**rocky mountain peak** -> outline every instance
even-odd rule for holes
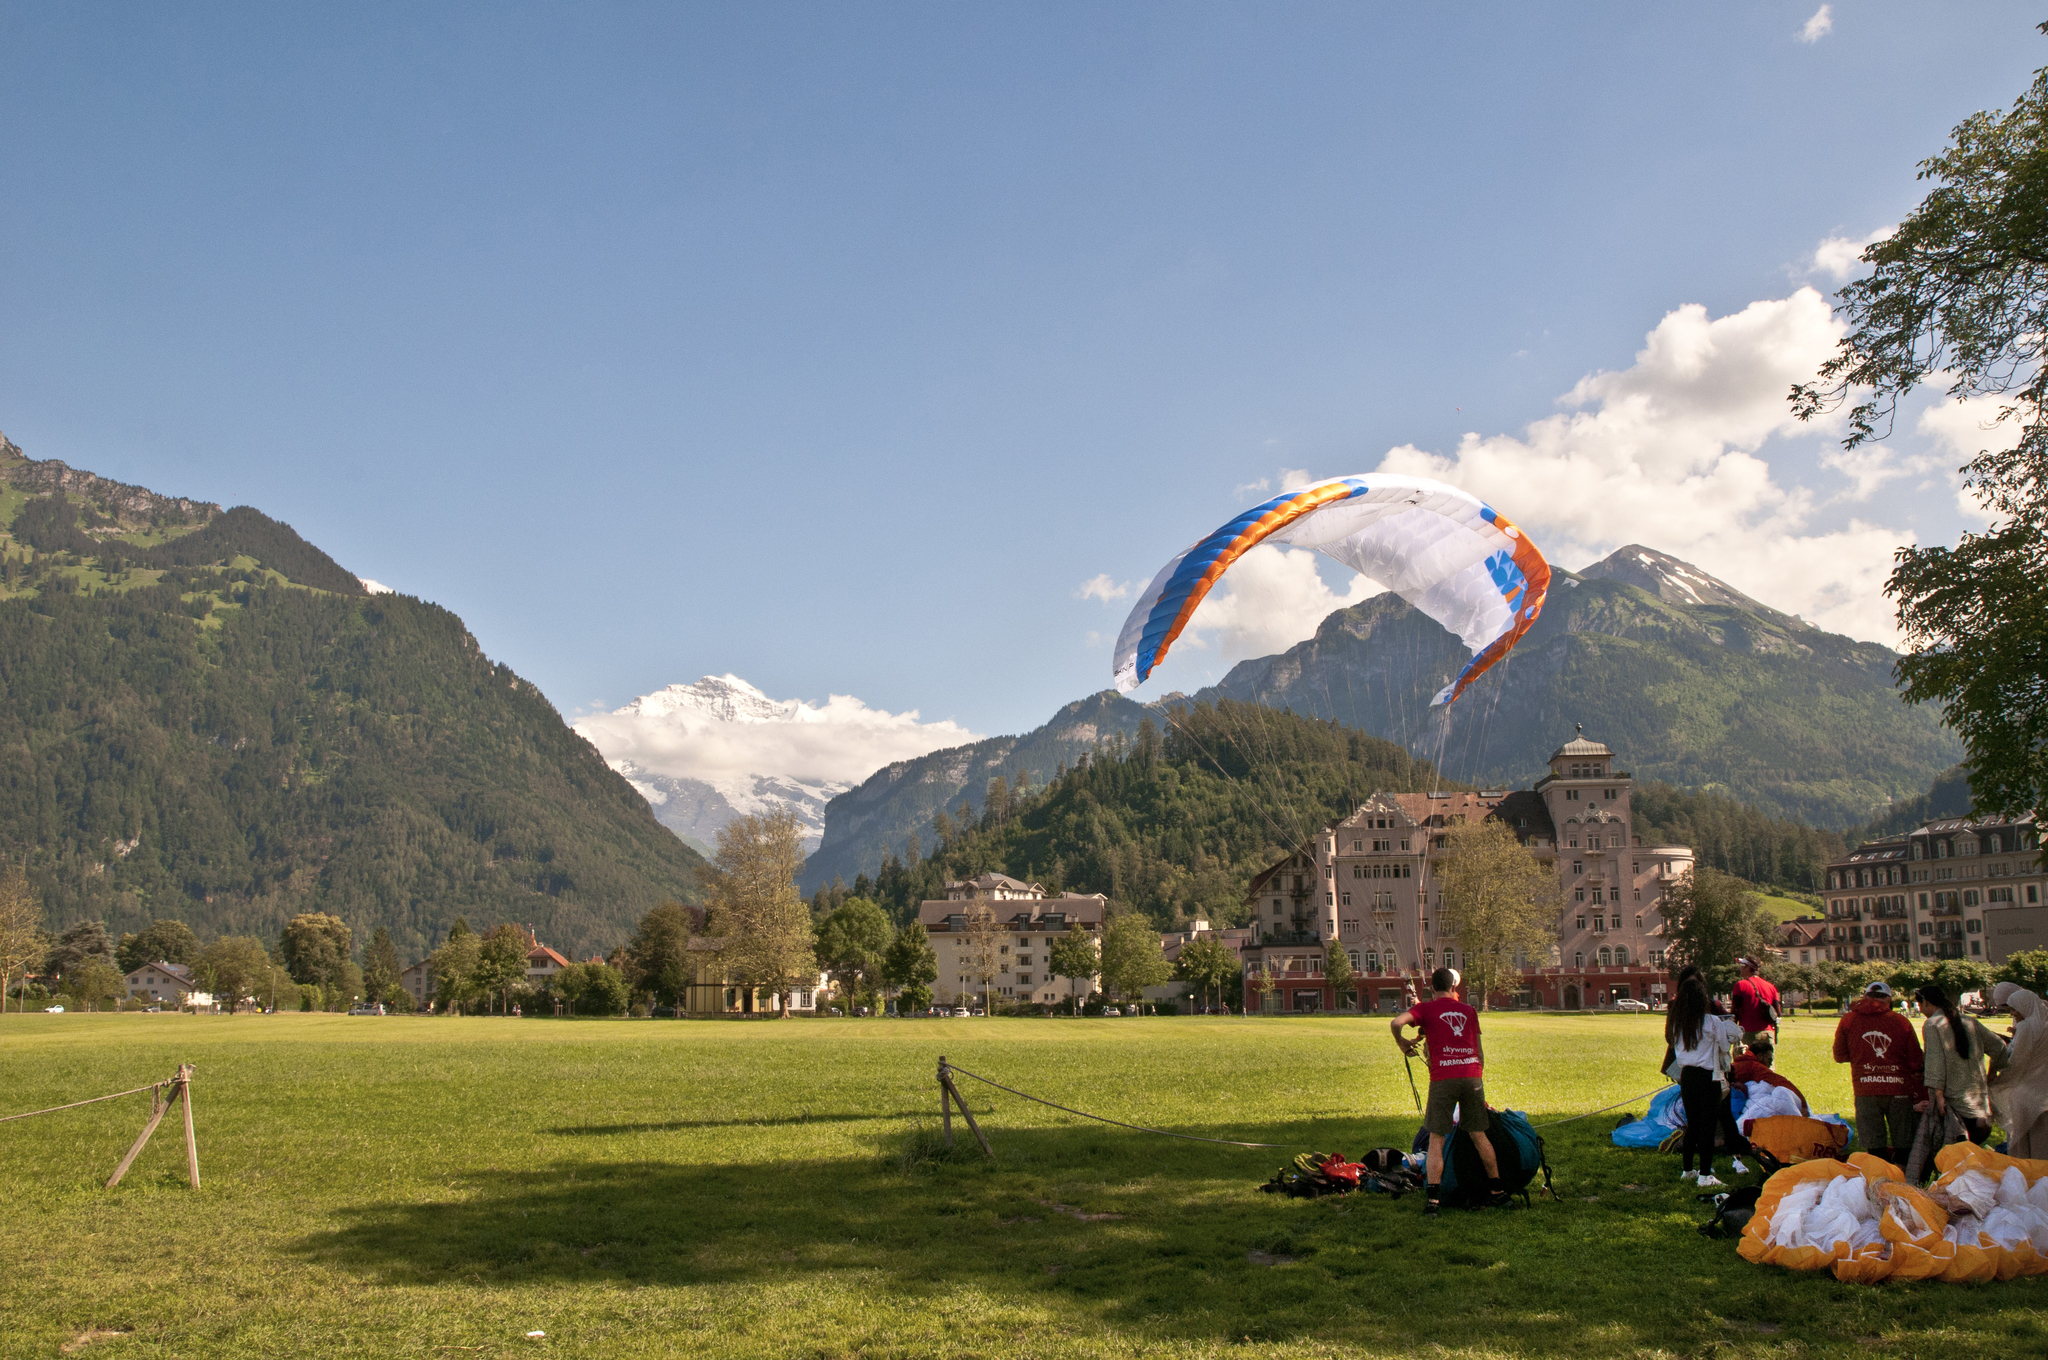
[[[1639,588],[1665,602],[1682,605],[1714,605],[1740,609],[1788,623],[1797,623],[1795,619],[1759,602],[1703,570],[1670,555],[1639,544],[1629,544],[1575,574],[1582,579],[1613,580]]]

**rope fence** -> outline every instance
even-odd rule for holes
[[[105,1188],[111,1189],[118,1185],[173,1105],[182,1105],[188,1177],[193,1190],[201,1186],[191,1092],[193,1064],[182,1064],[172,1078],[142,1087],[37,1110],[0,1117],[0,1122],[10,1122],[119,1099],[147,1091],[153,1093],[151,1114],[142,1132],[116,1167]]]
[[[1139,1125],[1082,1110],[1027,1093],[953,1064],[942,1055],[938,1061],[937,1081],[941,1089],[941,1112],[944,1120],[947,1145],[951,1146],[951,1106],[956,1103],[984,1151],[993,1157],[993,1152],[951,1079],[956,1074],[1030,1101],[1080,1117],[1109,1125],[1169,1138],[1250,1149],[1291,1150],[1314,1150],[1309,1145],[1281,1144],[1225,1139],[1193,1135]],[[1609,1112],[1654,1096],[1665,1088],[1661,1086],[1601,1108],[1531,1126],[1540,1130]]]

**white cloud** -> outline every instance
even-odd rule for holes
[[[1759,450],[1771,438],[1838,433],[1839,416],[1807,428],[1792,418],[1785,395],[1794,382],[1809,380],[1834,347],[1843,327],[1816,289],[1802,288],[1788,298],[1760,302],[1716,320],[1699,305],[1683,306],[1664,316],[1629,369],[1589,375],[1561,400],[1567,410],[1531,423],[1519,436],[1467,434],[1453,454],[1434,454],[1407,445],[1388,452],[1381,468],[1450,481],[1484,498],[1527,529],[1554,563],[1581,567],[1632,540],[1680,556],[1763,601],[1834,631],[1885,642],[1896,641],[1896,623],[1880,589],[1892,553],[1912,532],[1832,509],[1833,500],[1779,481]],[[1876,455],[1821,460],[1851,481],[1842,498],[1859,499],[1913,468],[1911,460]]]
[[[358,578],[360,583],[369,594],[394,593],[392,588],[372,579],[366,578]]]
[[[1798,34],[1798,40],[1811,45],[1832,31],[1832,4],[1822,4],[1819,8],[1804,24]]]
[[[1130,584],[1116,582],[1104,572],[1082,584],[1076,593],[1076,599],[1096,599],[1106,603],[1122,600],[1129,596],[1131,589]]]
[[[1299,490],[1313,484],[1317,479],[1304,470],[1282,468],[1280,475],[1280,487],[1283,492]]]
[[[1861,255],[1868,246],[1891,236],[1897,229],[1896,225],[1888,225],[1873,232],[1860,240],[1837,236],[1827,237],[1816,247],[1807,272],[1811,274],[1824,273],[1837,282],[1844,282],[1861,267]]]
[[[1270,489],[1270,478],[1261,478],[1255,481],[1241,484],[1233,488],[1233,497],[1239,500],[1243,500],[1256,493],[1264,493]]]
[[[629,761],[641,771],[703,781],[718,786],[746,786],[759,775],[807,783],[853,784],[890,762],[981,739],[953,721],[923,722],[917,710],[894,713],[872,707],[850,695],[831,695],[822,705],[800,700],[772,700],[736,676],[709,677],[691,686],[673,686],[608,713],[581,718],[573,726],[615,764]]]
[[[1990,449],[2009,450],[2018,444],[2023,432],[2023,420],[2017,417],[2000,422],[1999,415],[2011,399],[1992,396],[1965,401],[1945,400],[1923,411],[1916,422],[1917,431],[1932,438],[1943,453],[1961,463],[1974,459],[1979,453]],[[1955,499],[1960,513],[1981,524],[1989,524],[1995,516],[1955,475]]]
[[[1329,612],[1361,603],[1384,589],[1363,576],[1355,576],[1344,593],[1332,591],[1317,572],[1320,554],[1265,545],[1252,549],[1231,566],[1219,589],[1204,598],[1175,647],[1217,651],[1225,663],[1280,652],[1311,636]]]

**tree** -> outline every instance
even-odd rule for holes
[[[614,1015],[624,1013],[630,1000],[630,989],[624,977],[606,964],[600,961],[570,965],[556,973],[551,985],[569,1004],[571,1014]]]
[[[928,934],[923,924],[913,922],[895,935],[884,958],[881,975],[888,984],[899,989],[899,1012],[928,1010],[932,1002],[931,984],[938,976],[936,955],[929,942]]]
[[[818,928],[816,950],[820,964],[830,972],[843,995],[864,1002],[876,994],[882,979],[883,963],[895,935],[886,914],[877,903],[858,897],[845,899],[829,913]]]
[[[201,947],[196,935],[187,925],[175,918],[154,922],[139,933],[123,934],[116,951],[116,964],[124,976],[149,963],[159,961],[188,966],[198,957]]]
[[[85,920],[68,927],[58,936],[45,964],[45,971],[56,975],[67,989],[75,974],[92,962],[102,962],[112,967],[114,963],[113,946],[103,923],[97,920]]]
[[[25,985],[28,972],[48,951],[40,929],[41,900],[19,865],[9,864],[0,869],[0,1015],[5,1013],[5,1001],[12,978],[20,973]],[[25,1009],[25,995],[20,1006]]]
[[[1993,982],[1993,971],[1988,965],[1969,959],[1944,959],[1936,962],[1934,969],[1934,980],[1952,1000],[1970,992],[1988,992]]]
[[[112,963],[98,957],[92,957],[83,966],[75,968],[67,980],[71,994],[89,1010],[96,1011],[100,1001],[117,998],[122,992],[122,976]]]
[[[803,865],[802,838],[804,830],[793,809],[784,804],[767,813],[739,817],[719,830],[707,897],[712,923],[710,932],[725,937],[722,956],[728,977],[744,987],[773,989],[779,999],[799,983],[814,982],[817,974],[810,918],[794,882]]]
[[[1332,940],[1326,946],[1324,968],[1325,980],[1332,989],[1333,1007],[1342,1009],[1344,995],[1349,991],[1355,976],[1348,953],[1338,940]]]
[[[373,1003],[384,1003],[402,989],[400,985],[401,965],[395,946],[387,929],[380,925],[374,931],[372,941],[366,952],[363,974],[363,994],[366,1000]]]
[[[1176,964],[1177,975],[1199,990],[1205,1006],[1213,1003],[1217,995],[1240,970],[1240,963],[1235,953],[1213,934],[1199,934],[1183,946]],[[1348,955],[1345,961],[1348,970]]]
[[[435,999],[447,1010],[459,1012],[477,992],[474,976],[481,950],[481,939],[458,920],[459,931],[452,929],[445,943],[430,955],[430,969],[435,985]]]
[[[1274,972],[1269,961],[1264,963],[1250,977],[1248,985],[1257,999],[1258,1008],[1263,1012],[1267,1000],[1279,986],[1279,978]]]
[[[1709,868],[1695,867],[1667,892],[1664,908],[1665,936],[1672,965],[1697,964],[1714,992],[1725,991],[1733,982],[1737,957],[1765,957],[1775,938],[1777,924],[1745,881]]]
[[[331,994],[338,991],[345,980],[344,965],[350,962],[352,935],[347,925],[338,918],[323,912],[296,914],[286,925],[280,939],[281,959],[297,982],[318,985]]]
[[[498,993],[502,1013],[509,1015],[511,1007],[510,990],[526,980],[530,937],[522,927],[509,923],[501,923],[482,936],[474,978],[475,985],[481,993]]]
[[[1476,993],[1481,1009],[1490,1009],[1490,996],[1521,973],[1516,958],[1546,958],[1554,943],[1564,897],[1555,872],[1518,843],[1513,830],[1499,820],[1457,823],[1445,831],[1445,848],[1435,870],[1442,900],[1437,909],[1439,934],[1456,941],[1465,961],[1464,974],[1468,997]]]
[[[988,902],[978,899],[969,903],[963,915],[965,936],[959,955],[959,962],[969,978],[980,983],[984,991],[984,1011],[993,1015],[992,987],[1001,965],[1001,942],[1004,935]]]
[[[1985,534],[1965,533],[1954,548],[1909,545],[1898,550],[1886,591],[1895,601],[1908,650],[1895,667],[1907,702],[1935,701],[1964,742],[1971,793],[1979,811],[2013,817],[2048,803],[2048,645],[2048,305],[2048,68],[2006,113],[1978,112],[1955,128],[1948,146],[1920,166],[1920,177],[1936,186],[1891,236],[1863,251],[1871,272],[1838,292],[1837,311],[1851,327],[1813,382],[1792,388],[1793,411],[1808,420],[1852,400],[1844,446],[1851,450],[1889,434],[1901,400],[1925,381],[1946,381],[1948,398],[1986,411],[1987,446],[1962,468],[1965,485],[1995,517]]]
[[[1813,965],[1816,988],[1830,998],[1839,1010],[1859,988],[1851,967],[1846,963],[1835,960],[1823,960]]]
[[[1068,981],[1070,1006],[1078,1014],[1082,995],[1089,989],[1085,987],[1077,989],[1076,984],[1095,979],[1101,971],[1101,956],[1096,937],[1079,923],[1073,923],[1053,944],[1049,951],[1049,972]]]
[[[1122,998],[1141,1002],[1144,989],[1162,984],[1171,977],[1171,966],[1164,957],[1160,935],[1150,918],[1139,912],[1123,912],[1112,918],[1104,932],[1101,967],[1105,987],[1113,990]]]
[[[229,936],[217,939],[203,950],[193,965],[196,980],[203,981],[217,1004],[224,1004],[229,1014],[261,985],[268,982],[275,966],[262,942],[253,938]]]
[[[694,967],[688,949],[696,919],[688,906],[671,900],[652,909],[642,917],[626,947],[626,978],[632,986],[654,995],[658,1002],[682,1009],[688,1006],[688,989],[694,977]]]
[[[2000,965],[1995,974],[1996,980],[2012,982],[2043,997],[2048,997],[2048,950],[2031,950],[2013,953]]]

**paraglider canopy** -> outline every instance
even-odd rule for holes
[[[1547,562],[1527,536],[1490,506],[1456,487],[1429,479],[1376,474],[1332,478],[1275,497],[1235,517],[1167,563],[1141,595],[1119,635],[1113,665],[1115,685],[1128,693],[1148,678],[1213,586],[1243,553],[1263,542],[1314,548],[1382,584],[1461,639],[1473,654],[1462,672],[1433,697],[1432,706],[1453,702],[1469,683],[1507,653],[1539,616],[1551,575]]]

